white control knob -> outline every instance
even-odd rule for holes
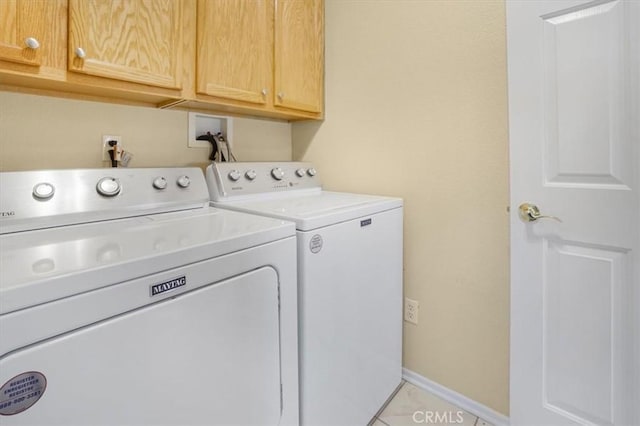
[[[245,174],[245,176],[247,179],[252,181],[253,180],[257,177],[257,174],[255,170],[251,169],[252,170],[248,170]]]
[[[153,180],[153,184],[152,184],[154,188],[160,190],[164,190],[167,186],[167,180],[163,177],[157,177]]]
[[[179,177],[176,182],[179,187],[183,188],[187,188],[190,184],[190,179],[188,176],[184,175],[183,175]]]
[[[117,195],[121,190],[121,186],[119,180],[115,178],[111,177],[106,177],[99,180],[96,186],[97,192],[101,195],[108,197],[112,197]]]
[[[304,168],[300,168],[296,170],[296,175],[299,177],[304,177],[306,173],[306,170]]]
[[[36,38],[32,37],[29,37],[24,40],[26,46],[31,49],[35,50],[39,48],[40,47],[40,43],[39,42]]]
[[[317,173],[316,169],[314,168],[310,168],[307,170],[307,174],[312,177],[316,175]]]
[[[33,196],[37,199],[43,201],[47,200],[53,197],[55,190],[54,186],[48,183],[39,183],[34,186],[33,191]]]
[[[240,172],[239,171],[234,169],[235,170],[231,170],[228,174],[228,177],[230,180],[235,182],[239,180],[241,176]]]
[[[271,174],[273,178],[277,180],[281,180],[284,178],[285,174],[285,173],[280,167],[272,169]]]

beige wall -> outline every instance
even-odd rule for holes
[[[505,16],[503,1],[326,0],[326,120],[322,123],[293,124],[293,158],[314,161],[328,189],[402,196],[405,201],[405,295],[420,302],[419,325],[405,323],[404,366],[426,377],[504,413],[508,413],[509,290],[508,273],[508,165]]]
[[[202,166],[208,162],[209,150],[200,148],[188,148],[188,113],[181,111],[164,110],[31,95],[7,92],[0,92],[0,171],[58,168],[81,168],[108,167],[108,163],[102,162],[102,134],[114,134],[122,136],[124,149],[134,154],[130,167],[151,167],[195,165]],[[234,118],[234,152],[239,159],[248,161],[267,160],[291,160],[291,126],[287,122]]]
[[[404,366],[503,413],[508,413],[508,223],[506,209],[508,197],[506,76],[504,8],[502,1],[326,0],[326,121],[293,124],[293,158],[314,161],[328,189],[403,196],[405,203],[405,295],[420,301],[419,326],[405,324]],[[106,166],[101,160],[101,134],[112,133],[122,135],[125,148],[135,154],[131,167],[198,165],[207,163],[208,150],[187,148],[187,113],[179,111],[168,111],[0,92],[0,170],[94,167]],[[235,118],[234,145],[240,160],[286,160],[291,158],[291,125],[281,122]]]

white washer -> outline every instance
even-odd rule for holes
[[[108,169],[0,173],[0,424],[10,425],[295,425],[299,423],[298,407],[296,249],[295,226],[291,223],[209,207],[209,195],[202,170],[195,168],[170,169]]]
[[[403,211],[402,199],[323,191],[316,170],[309,163],[213,163],[206,171],[210,194],[215,206],[293,221],[297,224],[301,395],[301,424],[314,426],[337,425],[366,425],[401,382],[402,322],[402,232]]]

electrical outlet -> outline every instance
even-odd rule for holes
[[[417,325],[418,323],[419,302],[405,297],[404,312],[404,320]]]
[[[113,140],[117,141],[118,145],[122,148],[122,140],[121,136],[115,135],[103,135],[102,138],[102,161],[111,161],[110,155],[109,154],[109,150],[113,148],[107,143],[112,140]]]

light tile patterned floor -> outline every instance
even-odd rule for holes
[[[405,426],[428,425],[438,426],[451,425],[474,426],[492,426],[491,424],[455,406],[444,400],[405,381],[394,397],[369,426]]]

